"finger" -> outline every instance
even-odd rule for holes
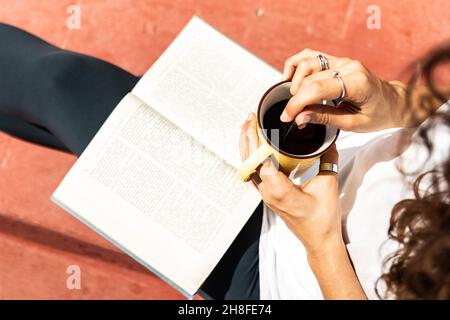
[[[294,95],[296,94],[304,78],[313,75],[313,79],[324,79],[332,77],[332,73],[337,69],[349,63],[351,60],[347,58],[329,58],[328,61],[329,69],[325,70],[321,70],[321,65],[317,56],[315,58],[311,58],[300,60],[295,70],[290,89],[291,94]]]
[[[328,163],[334,164],[338,165],[339,161],[339,155],[337,151],[336,146],[334,143],[330,148],[325,154],[321,156],[320,161],[321,164]],[[320,171],[317,176],[333,176],[337,183],[337,174],[336,172],[328,171]]]
[[[252,182],[255,187],[261,192],[260,187],[260,183],[261,185],[262,181],[259,175],[259,171],[258,170],[250,176]]]
[[[299,90],[300,85],[304,78],[314,73],[322,71],[318,58],[308,58],[306,59],[300,60],[296,66],[294,74],[292,79],[292,83],[290,89],[291,94],[294,95]]]
[[[242,126],[241,132],[240,135],[239,145],[241,160],[243,161],[248,158],[248,148],[246,136],[246,133],[248,125],[248,120],[246,120]]]
[[[302,186],[304,193],[308,194],[312,194],[328,196],[332,193],[338,193],[338,176],[336,173],[329,171],[319,171],[316,177],[308,181],[304,184]],[[339,160],[339,155],[337,151],[335,143],[321,156],[320,161],[321,164],[326,163],[338,164]]]
[[[296,69],[297,63],[298,65],[298,60],[297,55],[294,55],[286,60],[284,66],[282,80],[288,80],[292,79],[293,76]]]
[[[290,99],[280,117],[280,121],[287,122],[293,121],[296,116],[308,105],[317,103],[323,100],[330,100],[335,99],[341,95],[341,87],[339,82],[335,78],[319,79],[309,79],[309,77],[304,80],[296,94]]]
[[[311,66],[300,66],[296,69],[292,83],[290,89],[292,95],[295,95],[298,91],[304,79],[308,76],[308,81],[316,81],[333,78],[333,73],[335,69],[330,69],[322,71],[321,70],[317,71],[312,66],[312,60],[311,62]],[[302,73],[302,68],[306,69],[306,72]],[[317,63],[318,65],[318,59],[315,59]],[[298,72],[301,74],[297,77]],[[303,65],[303,62],[300,64]]]
[[[322,171],[317,174],[317,176],[310,180],[303,186],[305,191],[317,195],[321,194],[329,196],[338,193],[338,176],[336,173],[328,171]],[[329,163],[338,164],[339,158],[337,150],[334,143],[327,152],[320,158],[320,163]]]
[[[255,116],[252,112],[249,116],[248,120],[248,124],[246,128],[246,134],[248,150],[248,153],[251,154],[257,150],[259,146],[259,141],[257,131],[256,118]]]
[[[352,127],[357,118],[354,112],[350,112],[348,109],[344,108],[328,106],[329,105],[312,104],[314,105],[309,105],[303,109],[303,111],[296,116],[295,121],[299,128],[309,123],[321,124],[326,125],[330,125],[341,129],[346,130]]]
[[[275,212],[283,218],[292,215],[293,211],[298,212],[306,211],[301,209],[310,207],[310,200],[307,195],[301,188],[293,184],[282,172],[278,171],[275,165],[272,161],[266,161],[263,165],[260,170],[259,176],[261,180],[257,187],[265,203],[270,207],[275,210]]]
[[[320,159],[320,163],[331,163],[338,164],[339,160],[339,155],[335,143],[333,143],[333,144],[327,152],[322,155]]]
[[[294,55],[287,59],[284,65],[283,76],[283,80],[292,79],[293,76],[297,66],[303,59],[315,58],[316,56],[320,54],[326,57],[329,61],[336,58],[332,56],[319,51],[308,49],[304,49],[299,53],[295,55]]]
[[[314,68],[312,73],[320,72],[322,71],[320,63],[317,56],[322,55],[328,60],[328,65],[329,69],[335,69],[352,61],[351,59],[344,57],[336,57],[319,51],[308,49],[306,49],[301,52],[293,56],[286,60],[284,67],[283,76],[283,80],[293,79],[294,74],[301,64],[306,60],[310,60],[311,67]],[[295,92],[291,93],[295,95]]]
[[[317,73],[305,78],[297,92],[289,101],[280,117],[281,121],[286,122],[290,122],[308,105],[317,103],[324,100],[333,100],[339,98],[342,93],[342,87],[340,81],[333,76],[333,70],[326,71]],[[356,101],[356,104],[361,102],[361,96],[365,96],[370,89],[366,75],[360,71],[353,71],[353,63],[348,63],[337,70],[342,81],[345,87],[345,100],[349,102]]]
[[[260,169],[259,175],[266,188],[280,191],[293,185],[289,179],[284,173],[280,172],[271,159],[264,162]]]

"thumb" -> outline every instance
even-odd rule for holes
[[[350,112],[344,108],[334,107],[326,105],[314,104],[306,107],[295,119],[296,122],[299,127],[308,123],[313,123],[317,124],[330,125],[345,130],[351,128],[353,122],[356,116],[355,114]]]

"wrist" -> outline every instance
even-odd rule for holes
[[[313,272],[317,277],[324,273],[329,274],[333,274],[340,273],[337,271],[345,265],[351,266],[346,247],[343,241],[338,243],[329,244],[320,248],[311,249],[307,249],[307,260],[310,267]]]
[[[407,91],[407,87],[404,83],[394,80],[396,81],[390,81],[385,83],[390,86],[391,95],[390,93],[391,100],[389,104],[391,108],[392,122],[392,127],[407,127],[409,126],[408,122],[411,117],[407,109],[406,100]]]
[[[367,298],[359,282],[346,248],[344,241],[330,244],[318,250],[308,251],[308,260],[310,267],[320,286],[324,299],[367,299]]]
[[[336,255],[340,255],[343,253],[347,254],[346,251],[346,247],[344,242],[342,238],[334,241],[328,241],[324,242],[320,247],[306,247],[307,256],[309,264],[319,261],[328,261],[333,259]]]

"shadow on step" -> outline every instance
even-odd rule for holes
[[[133,260],[133,259],[124,253],[119,252],[96,245],[49,229],[4,216],[0,214],[0,234],[4,234],[12,236],[50,248],[98,260],[131,270],[148,274],[153,276],[153,274]]]

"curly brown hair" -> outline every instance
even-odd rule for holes
[[[398,299],[450,299],[450,156],[438,167],[419,175],[413,184],[414,198],[402,200],[393,207],[388,234],[389,238],[399,243],[399,249],[384,260],[386,271],[380,278],[377,284],[384,283],[386,291],[382,296],[378,293],[381,298],[394,297]],[[420,75],[416,74],[410,81],[414,83],[421,77],[424,81],[432,98],[438,99],[444,104],[447,100],[447,95],[439,90],[433,80],[433,75],[438,66],[450,61],[450,45],[433,51],[429,56],[421,61]],[[430,133],[432,128],[438,124],[450,129],[450,115],[442,112],[437,112],[431,116],[429,121],[419,128],[417,143],[425,145],[430,155],[436,143],[447,143],[450,150],[449,141],[433,141]],[[429,97],[419,100],[425,105]],[[425,192],[423,185],[426,181]]]

